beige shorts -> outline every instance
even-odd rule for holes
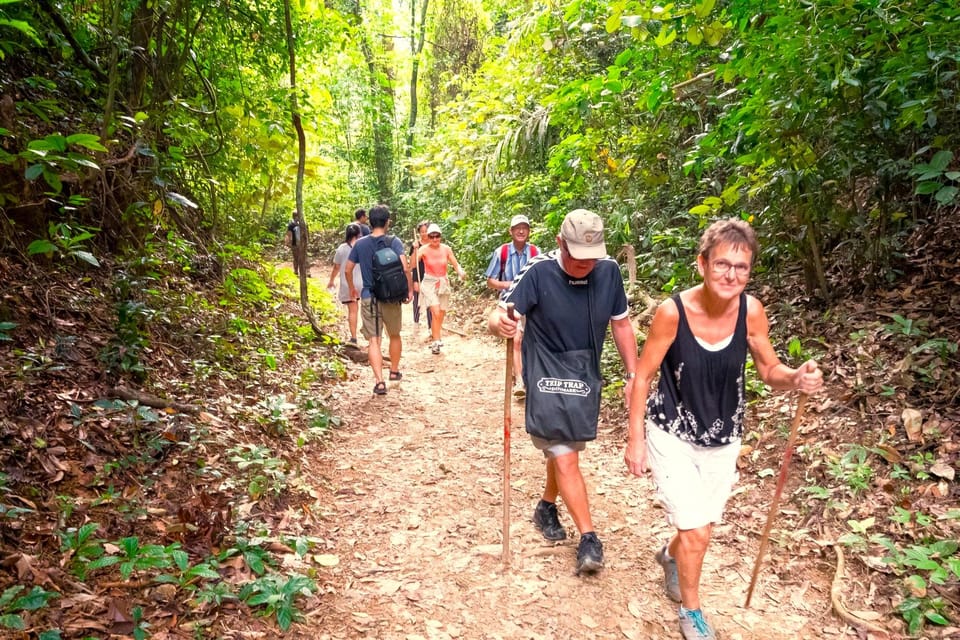
[[[543,452],[545,458],[552,459],[571,453],[583,451],[586,449],[586,442],[582,441],[547,440],[530,434],[531,440],[535,447],[539,450]]]
[[[368,340],[375,337],[380,339],[384,327],[391,338],[399,335],[401,330],[402,311],[401,303],[389,303],[377,302],[372,298],[363,298],[361,302],[362,335]]]
[[[657,490],[657,497],[665,509],[668,520],[676,529],[685,530],[694,529],[722,521],[722,516],[725,505],[739,476],[736,465],[741,446],[740,440],[719,447],[705,447],[684,441],[652,424],[648,420],[646,429],[648,461]]]
[[[449,282],[447,278],[437,278],[426,274],[420,286],[420,299],[421,307],[425,309],[439,306],[441,311],[447,311],[449,307],[450,287]]]

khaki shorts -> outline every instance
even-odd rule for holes
[[[736,465],[741,446],[740,441],[716,447],[705,447],[684,441],[664,431],[648,421],[646,427],[648,460],[657,489],[657,496],[666,511],[669,523],[680,530],[696,529],[714,523],[720,523],[725,505],[739,476]]]
[[[400,335],[402,314],[401,303],[389,303],[377,302],[372,298],[363,298],[361,302],[362,335],[368,340],[381,337],[384,327],[391,338]]]
[[[549,459],[553,459],[570,453],[584,451],[586,447],[586,442],[579,441],[548,440],[531,434],[531,441],[537,449],[543,452],[545,458]]]
[[[425,309],[433,307],[440,307],[440,311],[447,311],[449,307],[450,287],[449,282],[447,278],[437,278],[426,274],[420,286],[420,299],[421,307]]]

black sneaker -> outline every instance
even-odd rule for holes
[[[535,509],[532,520],[538,530],[540,530],[546,539],[555,541],[564,540],[566,537],[566,532],[559,521],[556,504],[540,500]]]
[[[576,572],[578,575],[583,572],[592,573],[599,571],[604,565],[602,544],[593,532],[589,532],[582,535],[578,548],[577,557]]]

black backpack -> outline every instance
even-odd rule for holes
[[[391,246],[394,240],[394,236],[382,236],[376,239],[376,250],[373,256],[372,264],[373,278],[372,295],[378,301],[388,303],[402,302],[407,299],[409,294],[407,278],[401,259]]]

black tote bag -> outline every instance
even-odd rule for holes
[[[529,350],[524,365],[524,378],[527,391],[526,404],[526,431],[532,435],[549,440],[576,441],[588,441],[596,439],[601,396],[602,379],[593,326],[593,297],[591,288],[588,292],[588,325],[590,348],[560,352],[551,352],[534,339],[525,341]]]
[[[599,414],[601,381],[598,364],[593,349],[576,350],[556,353],[548,351],[535,343],[530,345],[529,355],[524,370],[527,394],[526,401],[526,431],[535,436],[549,440],[580,441],[594,440],[597,435],[597,423]]]

